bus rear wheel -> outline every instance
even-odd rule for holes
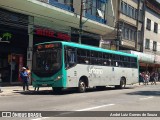
[[[120,81],[120,85],[116,85],[115,88],[121,89],[125,89],[126,85],[126,82],[124,78],[123,77]]]
[[[86,83],[82,80],[79,81],[78,92],[83,93],[86,91]]]

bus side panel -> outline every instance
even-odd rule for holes
[[[126,84],[130,84],[137,83],[138,79],[138,71],[137,69],[129,68],[115,67],[103,66],[99,66],[87,65],[77,64],[76,66],[71,68],[67,70],[67,87],[78,87],[78,84],[80,77],[85,76],[88,78],[89,86],[89,87],[98,86],[116,85],[119,85],[121,77],[125,77],[126,79]]]

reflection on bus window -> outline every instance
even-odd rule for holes
[[[33,57],[34,57],[33,65],[33,69],[36,70],[41,70],[50,71],[58,69],[61,67],[61,61],[60,63],[61,57],[60,58],[61,50],[55,49],[46,49],[48,50],[39,51],[35,52]]]

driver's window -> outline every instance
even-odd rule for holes
[[[72,47],[65,47],[65,61],[66,67],[72,67],[74,64],[75,66],[76,60],[77,62],[76,57],[76,49]]]

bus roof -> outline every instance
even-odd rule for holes
[[[73,47],[86,49],[91,50],[103,52],[115,54],[127,56],[134,57],[138,57],[135,55],[123,52],[111,50],[101,48],[88,45],[80,44],[72,42],[57,41],[53,41],[51,42],[45,42],[37,44],[36,45],[44,44],[55,43],[63,43],[61,44]]]

